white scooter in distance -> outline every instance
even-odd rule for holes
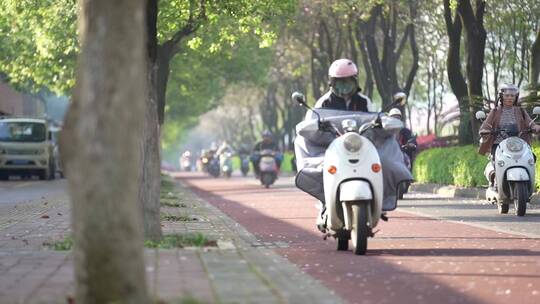
[[[303,94],[296,92],[291,96],[293,100],[315,113],[320,118],[301,121],[296,127],[298,135],[308,138],[313,137],[322,131],[332,133],[335,137],[325,151],[323,163],[323,185],[327,216],[327,228],[338,241],[337,250],[348,250],[348,242],[350,238],[356,255],[366,254],[368,238],[374,235],[373,230],[377,225],[382,214],[384,189],[382,167],[378,152],[375,146],[363,133],[373,128],[382,128],[389,131],[398,131],[404,126],[400,120],[375,113],[368,114],[377,118],[361,125],[358,129],[357,120],[362,116],[358,114],[321,118],[318,112],[307,105]],[[404,94],[390,106],[399,104],[404,105],[406,101],[406,95]],[[339,122],[342,127],[343,133],[336,126]]]
[[[506,138],[499,143],[495,153],[494,160],[489,163],[484,173],[489,182],[494,174],[495,183],[496,187],[489,187],[486,191],[486,199],[490,202],[497,205],[500,214],[506,214],[509,210],[510,203],[514,202],[515,212],[517,216],[524,216],[526,213],[527,204],[531,195],[535,189],[535,160],[531,148],[525,141],[518,137],[517,125],[511,125],[490,131],[489,133],[481,133],[481,135],[488,135],[497,136],[501,134]],[[482,111],[478,111],[475,115],[478,120],[485,120],[486,114]],[[540,107],[535,107],[532,112],[536,119],[540,113]],[[530,129],[525,132],[531,132]]]

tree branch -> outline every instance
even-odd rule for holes
[[[410,33],[408,34],[411,49],[413,58],[413,62],[407,78],[407,80],[404,89],[405,93],[409,94],[413,84],[414,79],[416,75],[419,65],[419,52],[416,40],[414,23],[410,23],[408,28]],[[410,12],[413,22],[416,18],[416,9],[414,1],[409,1]]]
[[[408,24],[400,42],[398,48],[396,52],[396,61],[399,61],[399,59],[404,49],[409,36],[413,26],[412,24]]]

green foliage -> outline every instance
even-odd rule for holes
[[[292,163],[291,161],[294,156],[294,153],[290,152],[285,152],[284,155],[283,160],[281,166],[281,172],[284,172],[289,173],[293,172],[292,167]]]
[[[0,73],[7,75],[8,82],[20,88],[37,91],[43,87],[47,87],[56,93],[68,93],[74,84],[74,69],[79,48],[77,36],[77,2],[73,0],[1,0],[0,5],[0,35],[2,39],[0,46]],[[253,38],[260,47],[270,46],[276,37],[274,31],[275,27],[271,25],[277,16],[285,16],[294,11],[296,0],[277,1],[226,0],[222,1],[189,1],[163,0],[159,2],[158,21],[158,38],[160,43],[170,40],[190,22],[198,28],[195,34],[183,41],[183,49],[193,48],[201,52],[212,54],[222,53],[225,47],[233,47],[237,45],[240,38],[247,35]],[[182,65],[183,71],[194,74],[192,65]],[[205,8],[205,12],[201,15],[201,3]]]
[[[485,185],[488,183],[483,174],[484,168],[488,161],[487,157],[477,154],[477,146],[466,146],[443,148],[436,148],[427,150],[420,153],[416,158],[413,171],[415,180],[422,183],[427,183],[448,184],[465,187],[473,187]]]
[[[164,159],[177,161],[180,142],[187,130],[197,125],[200,115],[218,106],[224,95],[226,87],[236,83],[243,82],[245,87],[248,84],[261,85],[266,82],[266,76],[271,65],[272,53],[270,49],[260,49],[257,40],[250,36],[239,37],[241,43],[232,47],[224,47],[219,54],[214,54],[201,50],[193,50],[185,47],[183,52],[177,55],[171,63],[171,73],[167,91],[166,120],[162,134],[162,146]]]
[[[537,159],[535,166],[536,172],[535,179],[536,189],[540,189],[540,161]],[[533,143],[532,148],[534,154],[538,157],[540,157],[540,143]]]
[[[144,246],[148,248],[157,248],[164,249],[181,248],[194,246],[197,247],[212,246],[216,246],[216,241],[207,238],[204,234],[200,233],[192,233],[188,234],[180,234],[166,235],[158,242],[150,241],[148,240],[144,242]]]
[[[76,56],[78,52],[78,43],[76,35],[76,2],[72,0],[1,0],[0,5],[0,36],[3,40],[0,44],[0,72],[6,75],[9,82],[20,89],[37,91],[44,86],[57,93],[66,93],[74,84],[74,69]]]

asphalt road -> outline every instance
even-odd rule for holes
[[[33,179],[35,180],[18,180],[0,181],[0,206],[13,205],[17,203],[33,201],[41,199],[46,196],[49,197],[63,194],[66,190],[66,179],[58,179],[51,181],[42,181]]]
[[[262,242],[287,244],[287,248],[275,249],[279,253],[330,288],[350,303],[509,303],[540,303],[540,214],[537,209],[531,209],[526,217],[519,218],[512,214],[498,215],[496,207],[479,201],[445,198],[441,196],[415,193],[406,196],[397,211],[389,213],[390,221],[379,225],[375,238],[369,240],[367,256],[356,256],[350,252],[336,252],[336,241],[329,239],[324,241],[314,226],[315,216],[314,199],[295,188],[291,178],[281,178],[272,189],[264,189],[252,178],[212,179],[196,173],[181,173],[176,177],[187,183],[198,195],[212,203],[245,227]]]

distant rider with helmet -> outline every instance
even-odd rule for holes
[[[256,178],[258,178],[260,173],[259,166],[260,158],[261,160],[260,152],[264,150],[270,150],[276,152],[276,162],[279,169],[281,164],[282,156],[279,152],[279,147],[274,141],[272,132],[266,130],[262,132],[262,141],[258,142],[254,147],[251,159],[255,174]]]
[[[397,140],[402,150],[409,157],[410,165],[411,170],[412,168],[413,155],[416,150],[417,146],[417,142],[410,129],[406,127],[403,127],[397,136]],[[389,111],[388,116],[401,120],[403,119],[401,110],[397,108],[393,108]]]
[[[506,84],[500,87],[496,107],[491,110],[487,117],[480,127],[479,133],[481,137],[480,147],[478,152],[481,154],[491,153],[491,160],[493,161],[497,147],[505,138],[505,134],[492,135],[492,131],[501,127],[516,126],[519,133],[519,137],[530,144],[531,138],[529,132],[523,132],[530,128],[536,133],[540,132],[540,126],[533,121],[525,110],[518,105],[519,95],[519,88],[512,84]],[[490,178],[490,186],[494,187],[494,173]]]

